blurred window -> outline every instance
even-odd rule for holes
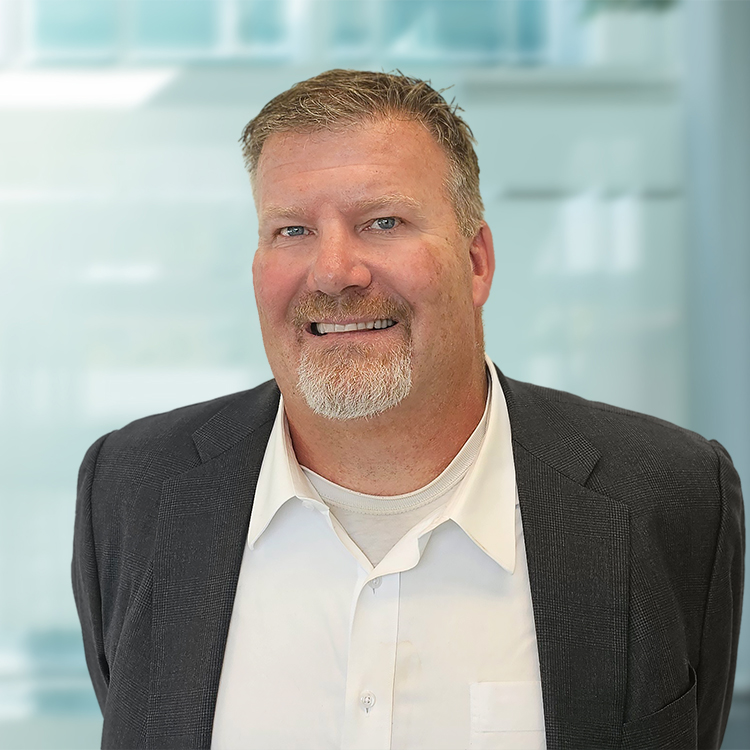
[[[282,43],[286,38],[285,23],[285,4],[276,0],[243,0],[237,3],[237,30],[239,39],[244,43],[252,45],[270,45]],[[356,13],[357,3],[347,3]]]
[[[115,56],[118,38],[118,13],[120,9],[117,0],[36,0],[33,10],[32,31],[35,47],[38,51],[38,56],[45,58],[63,57],[88,58],[97,59]]]
[[[121,63],[133,60],[155,59],[163,62],[193,60],[278,61],[282,59],[309,64],[354,60],[384,60],[390,65],[413,62],[526,65],[649,64],[662,58],[672,32],[660,9],[672,0],[649,0],[656,5],[650,12],[624,10],[622,5],[613,5],[611,11],[591,0],[25,0],[30,11],[30,33],[25,35],[23,59],[43,61],[108,60]],[[606,56],[607,47],[622,48],[616,61]]]
[[[205,50],[209,52],[216,43],[216,8],[218,4],[210,0],[181,0],[177,3],[173,0],[132,0],[124,7],[128,9],[132,28],[132,45],[137,50]]]

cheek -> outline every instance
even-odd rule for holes
[[[413,268],[407,283],[412,283],[414,297],[435,308],[446,315],[450,315],[463,307],[472,299],[473,289],[470,270],[467,264],[460,264],[457,258],[450,258],[441,262],[436,257],[430,257],[418,270]]]
[[[261,318],[277,321],[285,317],[290,302],[298,288],[294,275],[288,263],[284,263],[276,257],[271,257],[259,250],[256,254],[253,263],[253,284],[256,301]]]
[[[475,327],[475,309],[473,303],[473,286],[470,272],[458,263],[434,266],[423,278],[425,282],[415,298],[422,301],[422,315],[417,317],[424,323],[424,331],[429,338],[432,347],[438,347],[448,340],[453,347],[460,340],[473,338]]]

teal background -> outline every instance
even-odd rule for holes
[[[99,435],[138,417],[252,386],[269,377],[255,312],[250,271],[257,224],[237,141],[243,126],[267,100],[299,79],[335,66],[404,71],[450,89],[477,136],[483,195],[498,254],[495,284],[484,314],[488,352],[507,374],[662,417],[725,442],[743,478],[750,476],[750,196],[749,5],[747,0],[674,3],[631,11],[570,0],[1,0],[0,5],[0,425],[0,746],[6,748],[94,748],[102,722],[88,681],[69,581],[75,474],[86,447]],[[744,634],[738,668],[736,709],[725,748],[749,747],[750,639]]]

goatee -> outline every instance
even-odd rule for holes
[[[371,418],[396,406],[408,396],[412,382],[412,347],[409,308],[389,298],[353,296],[337,299],[318,293],[303,299],[295,308],[293,321],[300,331],[311,321],[332,321],[356,318],[373,320],[388,319],[397,321],[399,339],[386,350],[380,342],[334,343],[324,349],[303,346],[298,369],[298,386],[309,407],[316,413],[329,419],[342,420]],[[373,331],[373,337],[384,335]]]

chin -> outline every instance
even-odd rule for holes
[[[372,418],[397,406],[409,395],[412,385],[411,347],[405,343],[392,349],[384,356],[349,347],[337,347],[325,352],[303,352],[298,369],[297,387],[311,410],[321,416],[339,421]]]

